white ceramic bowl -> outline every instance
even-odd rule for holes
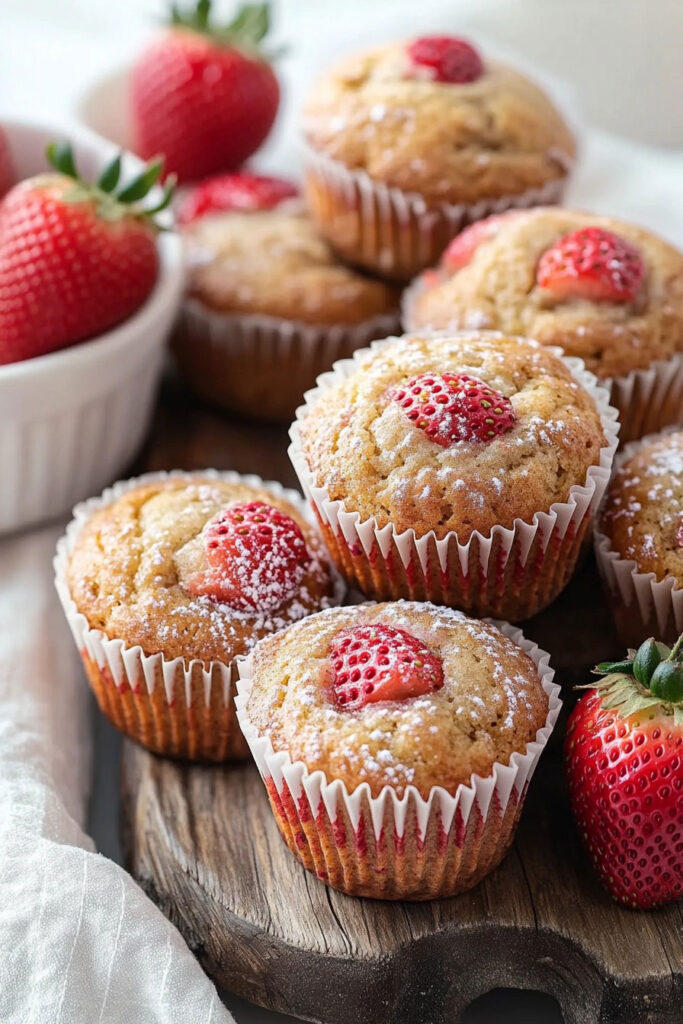
[[[165,341],[179,306],[183,282],[180,238],[171,231],[159,235],[160,272],[155,288],[144,306],[128,320],[97,338],[48,355],[0,367],[0,534],[67,513],[77,501],[96,493],[118,476],[139,448],[149,424],[162,363]],[[78,167],[86,175],[96,174],[117,150],[111,143],[83,131],[65,131],[34,124],[3,121],[16,172],[21,179],[46,169],[44,150],[51,138],[68,136],[73,144]],[[141,166],[135,157],[126,157],[123,175],[129,175]]]
[[[129,150],[133,148],[133,129],[128,101],[130,69],[128,66],[120,66],[105,74],[86,88],[76,102],[75,116],[87,128],[101,136]]]

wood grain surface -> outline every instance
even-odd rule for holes
[[[535,774],[514,846],[503,864],[472,891],[450,900],[415,905],[353,899],[327,888],[298,864],[281,841],[255,767],[207,768],[165,761],[126,741],[123,759],[123,838],[128,866],[141,885],[179,928],[209,974],[223,987],[266,1007],[327,1024],[453,1024],[474,998],[498,986],[534,989],[552,994],[561,1006],[566,1024],[680,1024],[683,1019],[683,912],[680,904],[652,912],[630,912],[614,904],[595,880],[569,814],[560,757],[566,710]],[[168,382],[140,469],[224,467],[296,484],[286,456],[287,429],[231,421],[196,406]],[[620,651],[591,556],[558,602],[524,626],[526,633],[551,653],[567,705],[573,703],[572,684],[586,681],[590,666]]]

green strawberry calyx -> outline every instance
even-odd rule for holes
[[[212,0],[196,0],[195,5],[183,10],[174,2],[171,6],[170,19],[172,27],[188,29],[208,37],[218,45],[235,47],[253,56],[257,56],[269,61],[274,59],[281,54],[273,52],[266,53],[261,45],[270,29],[270,2],[246,3],[239,7],[235,16],[227,25],[219,25],[212,22],[211,17]]]
[[[646,639],[637,650],[629,650],[627,659],[611,662],[601,662],[594,670],[595,674],[603,676],[601,680],[585,688],[598,689],[604,709],[616,709],[623,718],[638,712],[660,706],[664,713],[673,716],[675,724],[683,726],[683,633],[672,648],[653,638]]]
[[[159,201],[149,206],[144,202],[152,188],[159,182],[163,171],[164,158],[157,158],[149,162],[138,175],[119,187],[123,154],[117,154],[103,169],[95,183],[84,181],[77,170],[71,143],[64,141],[53,141],[47,146],[46,153],[47,160],[54,169],[74,183],[63,197],[65,202],[94,202],[98,216],[106,220],[115,221],[125,218],[133,218],[143,221],[155,230],[164,230],[155,217],[169,206],[174,195],[175,179],[172,175],[167,178]]]

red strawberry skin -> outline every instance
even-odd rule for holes
[[[135,217],[126,217],[110,222],[96,216],[93,201],[65,202],[64,195],[74,188],[74,181],[53,175],[27,180],[14,187],[0,204],[0,365],[42,355],[95,336],[125,320],[145,302],[157,279],[158,259],[154,230]]]
[[[180,182],[195,180],[238,167],[263,143],[273,125],[279,104],[279,84],[269,64],[234,47],[219,45],[207,36],[184,29],[172,29],[161,35],[139,58],[132,71],[131,98],[137,150],[143,156],[165,155],[167,172],[174,172]]]
[[[6,136],[0,126],[0,200],[9,191],[14,184],[16,180],[14,169],[8,142]]]
[[[537,269],[537,284],[555,298],[560,299],[576,297],[598,302],[630,302],[636,298],[643,282],[645,271],[640,253],[632,244],[612,232],[595,227],[588,227],[569,234],[561,238],[541,256]]]
[[[572,810],[595,868],[604,884],[615,899],[633,908],[653,907],[681,898],[683,894],[683,727],[674,724],[673,717],[657,714],[651,718],[643,710],[625,718],[603,707],[598,692],[590,691],[578,703],[569,719],[565,743],[565,760]]]
[[[329,655],[334,674],[333,688],[337,704],[345,710],[360,710],[368,704],[383,701],[400,701],[434,692],[444,685],[442,661],[431,652],[427,645],[405,630],[383,625],[362,625],[340,631],[330,646]]]
[[[491,239],[497,234],[502,224],[511,217],[519,216],[519,211],[509,211],[502,214],[493,215],[470,225],[453,238],[443,255],[442,260],[443,266],[450,271],[456,271],[469,264],[476,251],[482,243]]]
[[[299,190],[293,183],[279,178],[252,174],[243,172],[215,176],[206,180],[188,193],[179,209],[178,222],[185,225],[212,213],[231,211],[256,211],[273,209],[285,201],[295,198],[299,195]]]
[[[290,516],[278,509],[259,501],[231,505],[215,517],[204,529],[204,541],[209,570],[189,580],[186,589],[192,593],[206,596],[245,611],[257,609],[271,610],[278,607],[295,594],[299,587],[309,560],[308,550],[300,527]]]
[[[444,447],[460,441],[473,442],[487,442],[511,430],[515,423],[515,414],[510,400],[480,380],[468,375],[447,372],[443,374],[423,374],[392,390],[389,397],[400,406],[409,420],[434,442]]]
[[[484,72],[483,64],[477,50],[466,41],[457,37],[441,36],[429,36],[416,39],[408,46],[408,56],[413,68],[424,69],[434,80],[447,83],[464,84],[476,81]]]

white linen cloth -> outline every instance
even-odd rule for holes
[[[91,761],[90,724],[82,668],[54,591],[51,561],[59,531],[52,528],[0,542],[0,1023],[5,1024],[227,1024],[234,1021],[180,935],[123,869],[95,852],[92,840],[83,831]]]

